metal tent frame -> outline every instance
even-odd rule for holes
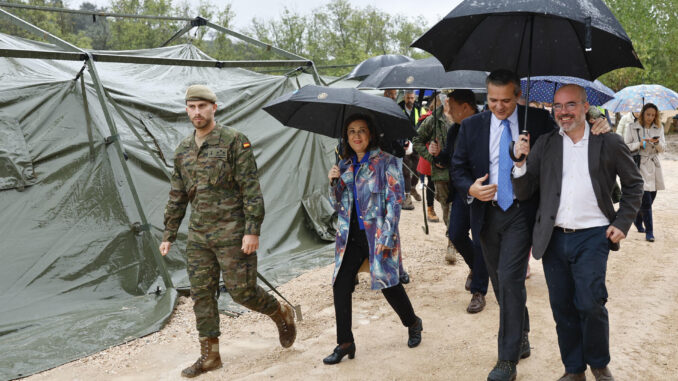
[[[159,65],[221,68],[284,67],[297,67],[290,74],[310,67],[316,84],[326,85],[317,72],[314,62],[308,59],[241,34],[210,22],[202,17],[191,18],[118,14],[45,7],[0,2],[0,7],[21,8],[35,10],[82,14],[104,17],[120,17],[187,21],[186,26],[172,36],[163,46],[167,45],[195,27],[206,26],[220,32],[225,33],[251,44],[267,49],[287,58],[288,60],[234,61],[176,59],[155,57],[142,57],[89,52],[62,39],[30,23],[5,10],[0,8],[0,18],[4,19],[32,34],[42,38],[64,50],[63,52],[56,51],[34,50],[0,49],[0,57],[9,58],[42,59],[74,61],[83,61],[84,65],[74,80],[80,78],[84,87],[83,71],[86,67],[96,90],[99,104],[104,114],[110,135],[106,140],[107,146],[114,149],[122,174],[115,170],[114,175],[121,183],[125,183],[131,194],[140,222],[136,222],[130,227],[133,233],[153,241],[149,223],[140,201],[130,170],[126,162],[125,156],[116,125],[111,113],[110,107],[119,108],[108,95],[99,76],[95,62],[108,62]],[[166,289],[175,288],[157,246],[153,244],[153,256],[158,266]],[[159,163],[160,168],[165,168],[150,148],[144,144],[154,160]],[[136,136],[140,137],[125,116],[121,113],[125,122]],[[165,174],[169,178],[169,172],[165,169]]]

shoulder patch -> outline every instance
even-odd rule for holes
[[[243,144],[243,148],[246,149],[251,147],[251,144],[248,142],[244,142]]]

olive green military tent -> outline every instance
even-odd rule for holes
[[[253,144],[266,206],[266,217],[262,228],[259,271],[277,285],[309,268],[331,262],[333,233],[327,192],[326,174],[333,161],[334,140],[283,126],[260,109],[270,100],[313,80],[308,74],[293,78],[261,74],[238,68],[214,68],[97,62],[98,79],[80,61],[10,58],[0,56],[0,294],[0,379],[9,379],[32,374],[160,329],[171,314],[180,288],[187,288],[184,252],[187,228],[185,222],[169,256],[161,257],[156,249],[162,234],[164,207],[167,201],[174,147],[193,130],[184,110],[184,91],[190,84],[209,84],[218,96],[217,121],[244,131]],[[154,57],[214,61],[190,44],[146,50],[102,53],[132,57]],[[57,46],[0,34],[0,49],[48,52],[64,52]],[[110,112],[105,114],[100,97]]]

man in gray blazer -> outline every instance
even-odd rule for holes
[[[542,258],[552,311],[555,320],[561,357],[566,373],[560,380],[585,380],[585,371],[588,364],[597,381],[614,380],[607,366],[610,360],[608,315],[606,307],[607,291],[605,285],[606,265],[610,248],[617,249],[619,241],[625,238],[639,208],[642,195],[643,181],[628,149],[619,135],[611,133],[592,135],[584,117],[589,107],[584,89],[575,85],[566,85],[555,93],[553,108],[559,129],[541,136],[530,152],[529,137],[521,137],[515,148],[515,155],[529,154],[526,161],[516,162],[512,177],[515,195],[519,200],[531,198],[538,190],[540,198],[533,234],[533,256],[537,259]],[[617,175],[621,178],[622,196],[618,212],[614,210],[611,195]]]

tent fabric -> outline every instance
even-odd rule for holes
[[[190,84],[208,83],[218,96],[217,122],[242,130],[251,140],[258,167],[266,208],[259,250],[259,271],[274,284],[283,283],[306,269],[332,262],[332,211],[326,196],[326,174],[334,160],[332,139],[283,126],[260,109],[265,103],[311,80],[309,75],[292,78],[260,74],[237,68],[222,69],[109,63],[95,63],[107,96],[106,100],[127,160],[122,165],[91,78],[86,69],[83,74],[85,94],[80,79],[74,80],[84,63],[79,62],[0,58],[0,219],[0,262],[0,380],[30,375],[161,329],[171,314],[177,299],[176,289],[166,287],[161,275],[167,271],[175,288],[188,288],[184,253],[187,231],[187,217],[169,254],[158,261],[156,252],[162,235],[164,210],[169,190],[167,175],[172,169],[174,147],[193,130],[185,112],[184,91]],[[129,55],[212,60],[190,44],[162,48],[114,53]],[[61,51],[56,46],[0,34],[0,48]],[[135,194],[150,225],[147,232],[140,228],[141,212],[135,207]],[[133,184],[128,183],[124,171],[129,170]],[[228,304],[223,293],[219,304]]]

